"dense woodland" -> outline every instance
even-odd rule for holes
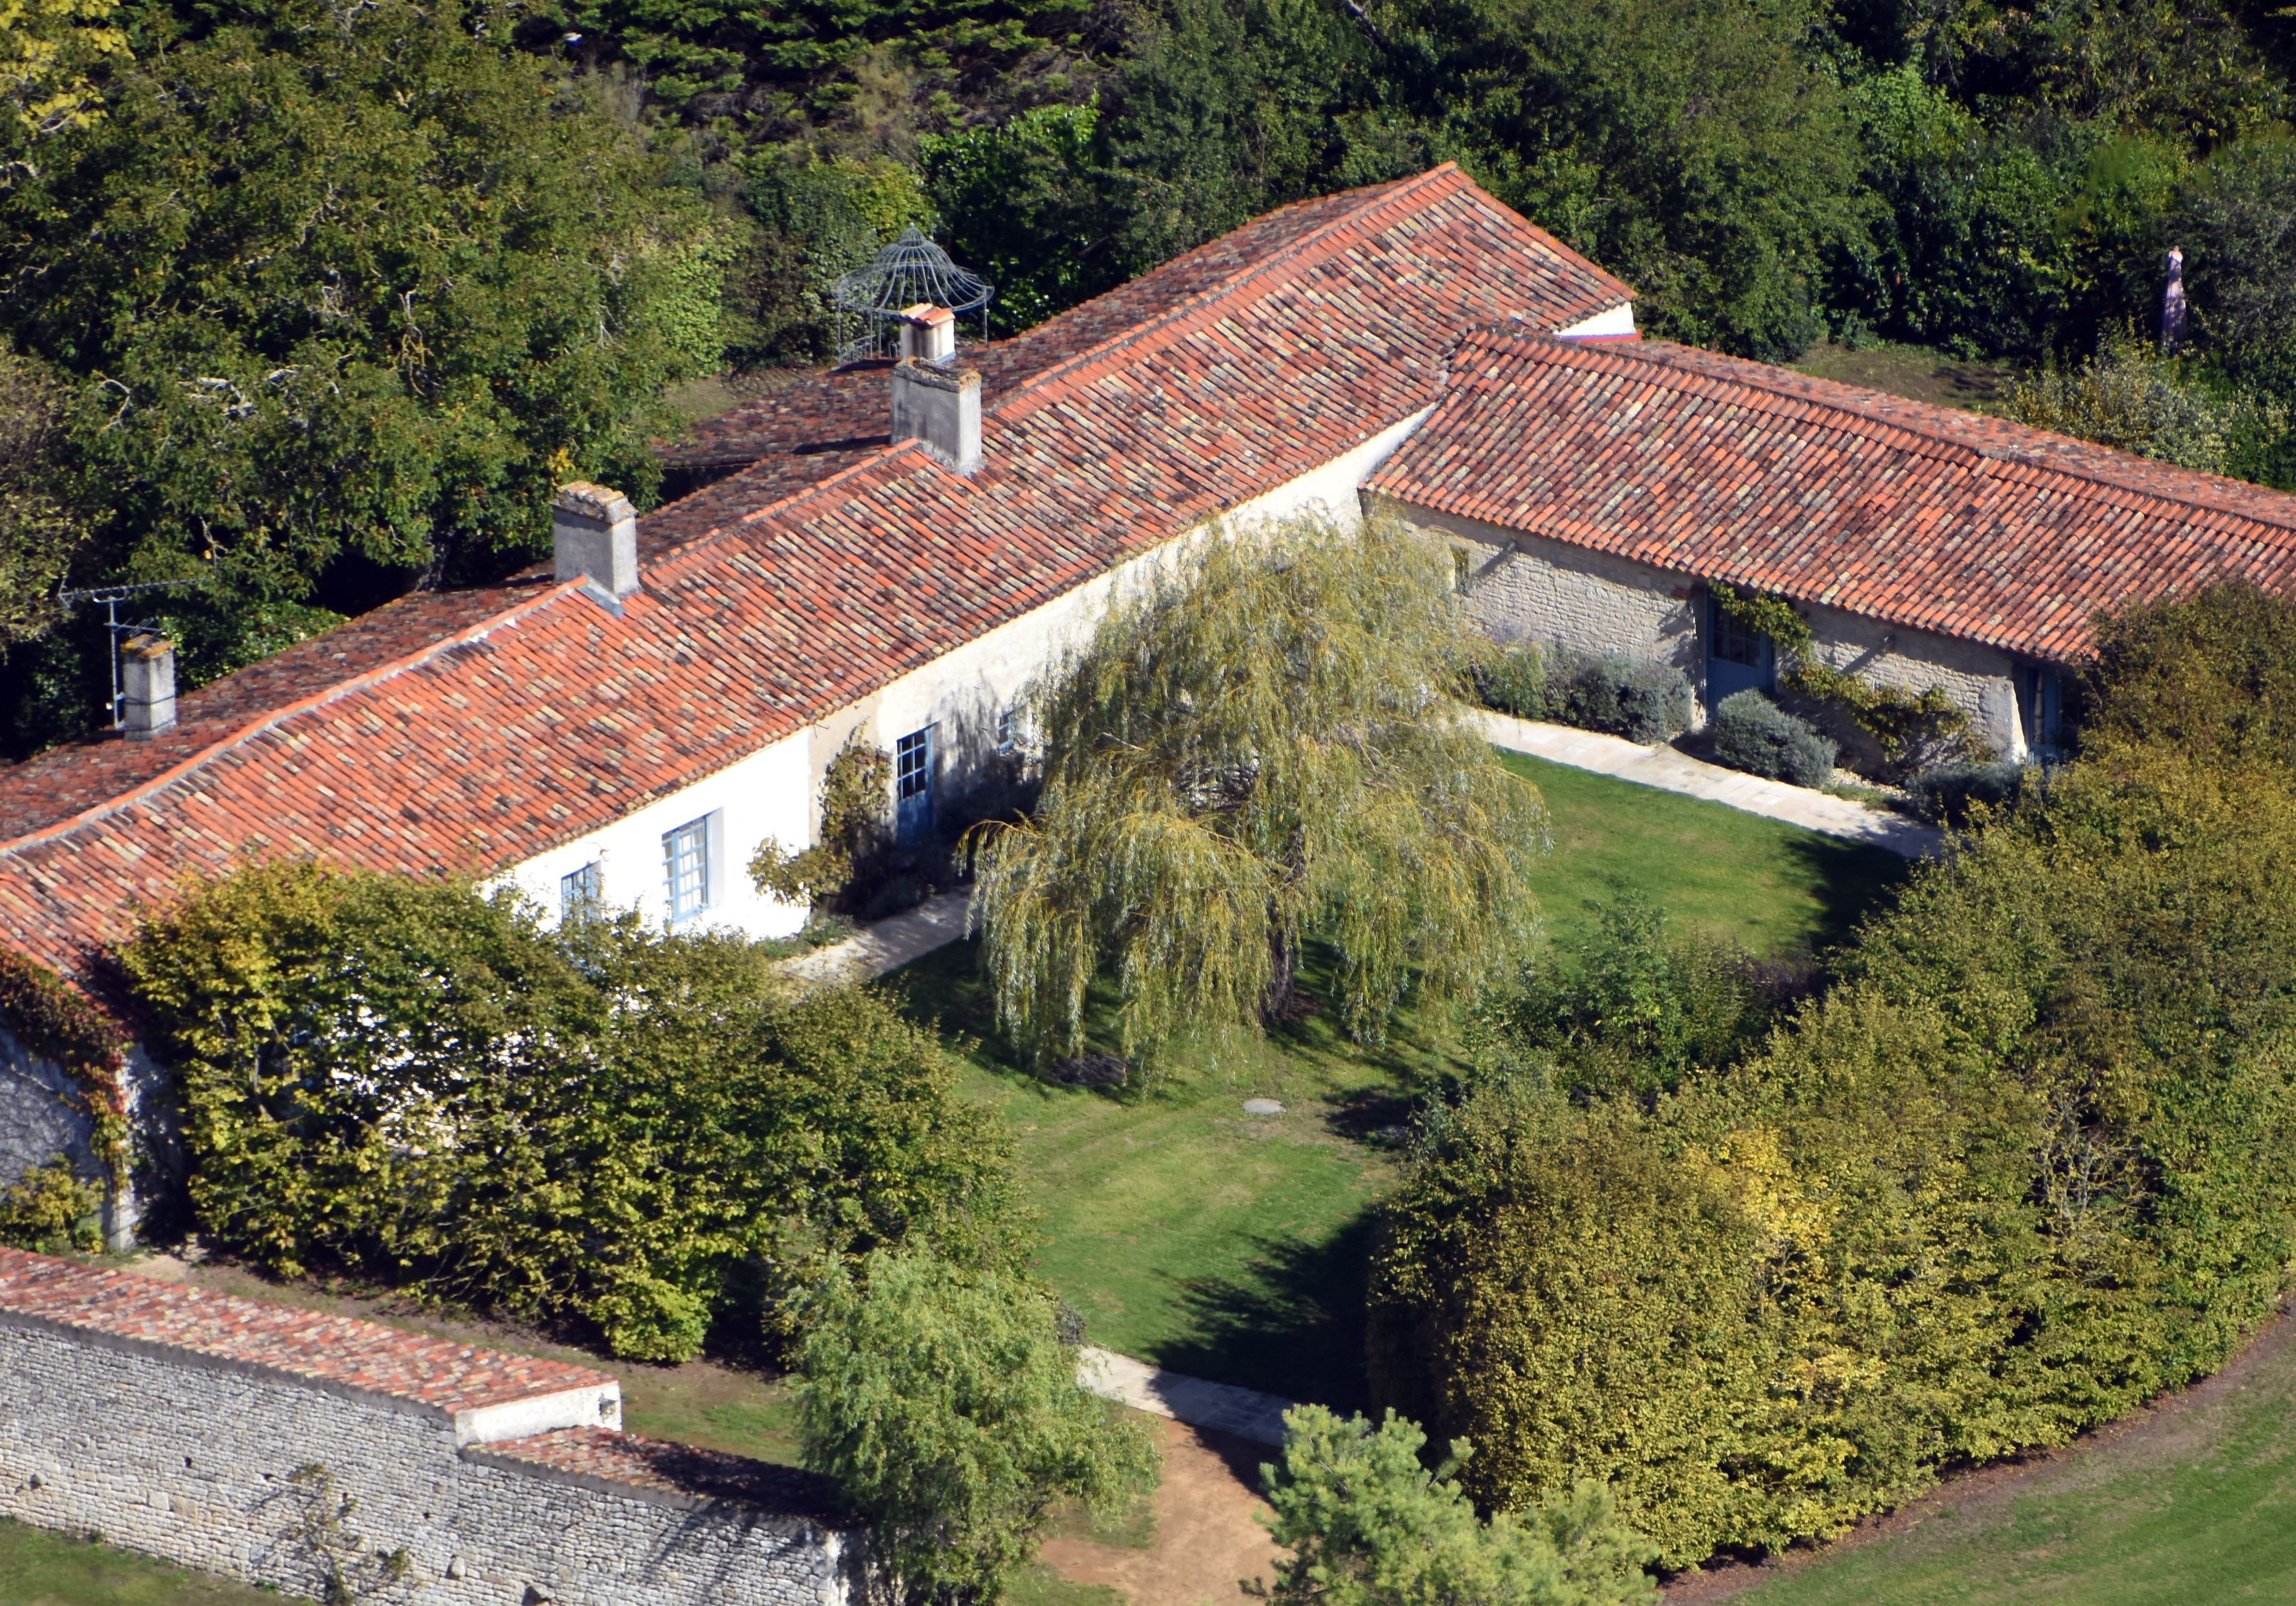
[[[720,0],[600,0],[425,7],[403,0],[29,0],[0,29],[0,330],[13,350],[0,375],[0,746],[17,756],[87,727],[102,706],[102,632],[52,602],[59,581],[186,580],[143,606],[181,637],[188,680],[212,678],[408,587],[500,574],[540,550],[550,483],[578,472],[652,494],[648,439],[678,427],[669,392],[693,377],[823,360],[827,282],[913,222],[999,284],[996,326],[1009,333],[1286,201],[1458,160],[1496,193],[1635,283],[1647,327],[1673,337],[1781,361],[1820,338],[1906,340],[2035,368],[2014,405],[2034,419],[2205,468],[2296,484],[2295,16],[2267,0],[942,0],[734,6]],[[2168,244],[2185,247],[2194,312],[2185,352],[2166,362],[2150,346]]]

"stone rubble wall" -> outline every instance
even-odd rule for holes
[[[340,1528],[358,1536],[363,1561],[344,1569],[354,1586],[373,1580],[376,1552],[406,1551],[406,1582],[371,1599],[424,1606],[843,1606],[857,1594],[846,1536],[809,1519],[776,1515],[740,1502],[701,1498],[522,1468],[478,1445],[457,1452],[452,1419],[436,1410],[313,1384],[166,1347],[81,1332],[0,1311],[0,1514],[48,1528],[84,1532],[184,1565],[316,1599],[325,1577],[319,1558],[299,1538],[315,1495],[291,1474],[315,1464],[357,1504]]]

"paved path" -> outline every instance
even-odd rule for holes
[[[1285,1438],[1282,1415],[1294,1403],[1279,1397],[1162,1371],[1148,1364],[1087,1345],[1080,1350],[1079,1385],[1098,1396],[1191,1426],[1217,1430],[1256,1443],[1280,1447]]]
[[[1825,793],[1738,772],[1700,760],[1668,746],[1646,747],[1618,737],[1553,724],[1522,720],[1480,709],[1470,712],[1493,745],[1624,780],[1702,799],[1833,836],[1871,844],[1910,858],[1936,852],[1943,839],[1939,830]]]
[[[857,981],[874,979],[965,936],[969,889],[938,895],[908,912],[873,923],[849,938],[785,963],[783,969],[802,979],[815,981]]]

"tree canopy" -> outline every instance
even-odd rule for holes
[[[1334,1005],[1357,1036],[1375,1038],[1412,986],[1453,994],[1514,947],[1534,911],[1526,873],[1546,842],[1543,805],[1534,786],[1503,768],[1455,701],[1473,651],[1444,545],[1382,520],[1350,529],[1298,520],[1277,527],[1210,533],[1118,598],[1088,643],[1055,669],[1030,697],[1030,722],[1042,751],[1043,792],[1029,818],[981,828],[975,905],[1001,1022],[1040,1055],[1081,1052],[1087,993],[1104,965],[1118,994],[1117,1032],[1124,1053],[1146,1058],[1183,1030],[1250,1029],[1291,1008],[1302,946],[1326,943],[1337,956]]]
[[[646,441],[665,424],[663,386],[720,363],[720,283],[736,239],[730,225],[588,86],[496,37],[488,13],[387,0],[346,11],[282,0],[199,33],[147,19],[158,37],[107,73],[102,114],[43,139],[37,161],[0,190],[0,325],[71,387],[67,424],[97,528],[76,569],[85,578],[196,580],[166,603],[192,684],[244,663],[416,581],[488,576],[524,560],[546,540],[550,489],[578,473],[644,494],[659,479]],[[78,707],[18,707],[20,745],[70,725]]]
[[[1124,1419],[1079,1386],[1078,1347],[1062,1337],[1058,1309],[1040,1288],[1014,1273],[964,1270],[921,1250],[903,1254],[873,1253],[854,1268],[834,1272],[808,1306],[808,1334],[798,1352],[799,1397],[806,1464],[833,1478],[872,1528],[874,1561],[910,1602],[995,1602],[1016,1568],[1029,1558],[1055,1501],[1069,1498],[1105,1517],[1154,1487],[1160,1460],[1154,1443],[1137,1419]]]

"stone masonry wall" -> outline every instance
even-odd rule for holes
[[[324,1578],[314,1555],[293,1536],[314,1496],[290,1474],[316,1463],[358,1504],[344,1526],[361,1538],[365,1554],[405,1548],[412,1566],[404,1585],[374,1598],[422,1606],[512,1606],[545,1601],[584,1606],[843,1606],[849,1589],[843,1536],[815,1519],[778,1515],[738,1502],[634,1487],[519,1463],[515,1446],[457,1446],[451,1417],[134,1340],[56,1328],[42,1321],[0,1310],[0,1512],[44,1527],[99,1532],[105,1539],[209,1571],[315,1597]]]
[[[1690,577],[1537,536],[1416,509],[1406,509],[1409,520],[1469,552],[1473,569],[1469,612],[1496,641],[1553,643],[1586,652],[1615,652],[1661,660],[1684,670],[1703,705],[1702,586]],[[1970,717],[1980,735],[2003,757],[2020,758],[2024,752],[2013,658],[1997,650],[1822,606],[1803,607],[1817,647],[1835,668],[1916,694],[1937,684]]]

